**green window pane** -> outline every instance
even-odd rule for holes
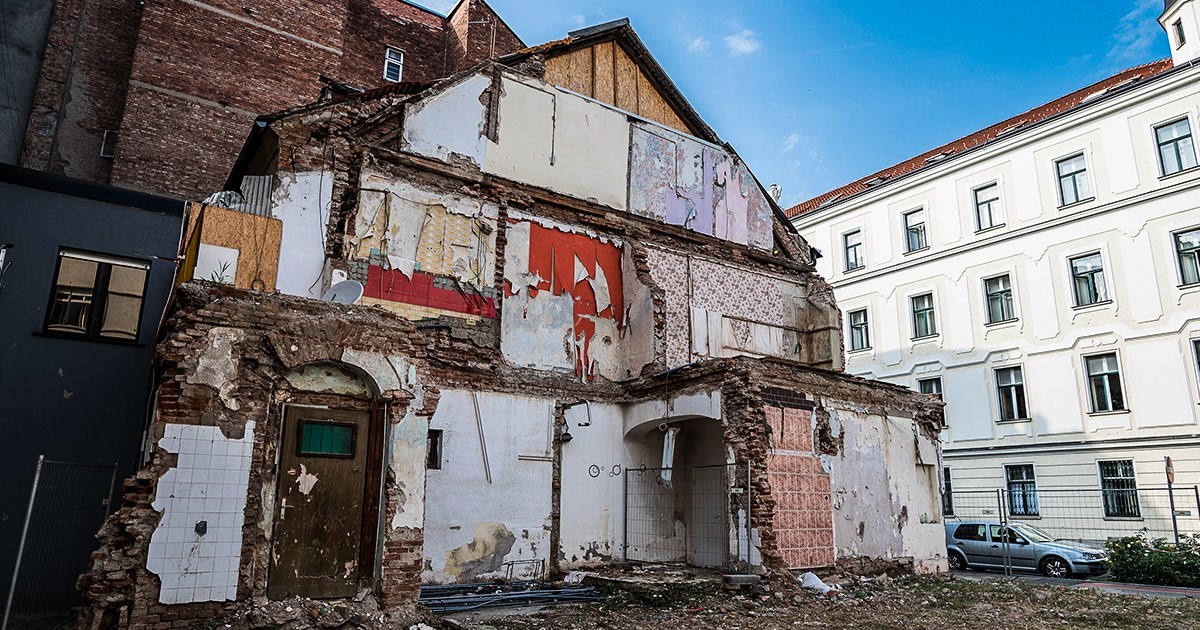
[[[353,457],[355,426],[353,425],[306,421],[302,423],[299,439],[299,454],[309,456]]]

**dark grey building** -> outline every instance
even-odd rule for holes
[[[0,487],[0,605],[8,592],[39,455],[51,462],[42,467],[34,513],[24,547],[16,600],[17,611],[73,605],[79,599],[73,584],[97,545],[94,536],[106,513],[110,486],[114,503],[119,503],[121,480],[137,470],[151,385],[154,341],[173,283],[184,208],[184,201],[93,184],[0,164],[0,350],[0,471],[5,481]]]

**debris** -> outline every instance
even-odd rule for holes
[[[837,586],[831,586],[822,581],[821,579],[811,572],[806,572],[800,576],[801,587],[816,591],[823,595],[828,595],[832,592],[835,593],[840,592],[841,588]]]
[[[588,572],[584,571],[570,571],[563,581],[564,585],[574,585],[581,584],[588,575]]]

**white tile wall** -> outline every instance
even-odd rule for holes
[[[178,454],[178,464],[160,478],[153,507],[164,512],[162,521],[151,537],[146,568],[160,577],[161,583],[159,602],[166,604],[208,601],[224,601],[236,599],[244,514],[253,440],[254,422],[248,422],[243,440],[226,439],[217,426],[168,425],[158,445],[167,451]],[[207,532],[201,536],[195,532],[199,521],[207,522]]]

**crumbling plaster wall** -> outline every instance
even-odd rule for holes
[[[540,578],[550,558],[551,492],[555,399],[503,393],[444,389],[429,428],[442,431],[441,467],[427,472],[426,490],[429,497],[425,521],[425,565],[421,578],[428,583],[469,582],[509,576],[510,564],[513,578]],[[523,562],[541,560],[542,566]]]
[[[285,294],[319,298],[324,290],[325,250],[326,226],[329,222],[334,180],[330,173],[322,171],[280,172],[271,198],[272,216],[283,221],[277,289]]]
[[[366,411],[370,403],[356,391],[313,387],[301,372],[287,377],[293,369],[315,363],[342,364],[362,375],[385,406],[386,466],[383,476],[382,532],[378,597],[390,608],[415,603],[419,580],[424,512],[424,453],[428,419],[437,407],[438,392],[423,379],[425,350],[411,323],[378,310],[241,291],[227,286],[191,283],[181,286],[159,350],[161,369],[150,460],[126,485],[123,505],[107,522],[99,535],[103,548],[80,583],[90,604],[84,616],[88,623],[117,618],[132,626],[150,625],[168,613],[179,619],[202,619],[229,612],[234,599],[243,604],[266,593],[281,424],[286,405],[294,402]],[[206,521],[207,534],[196,527]]]

